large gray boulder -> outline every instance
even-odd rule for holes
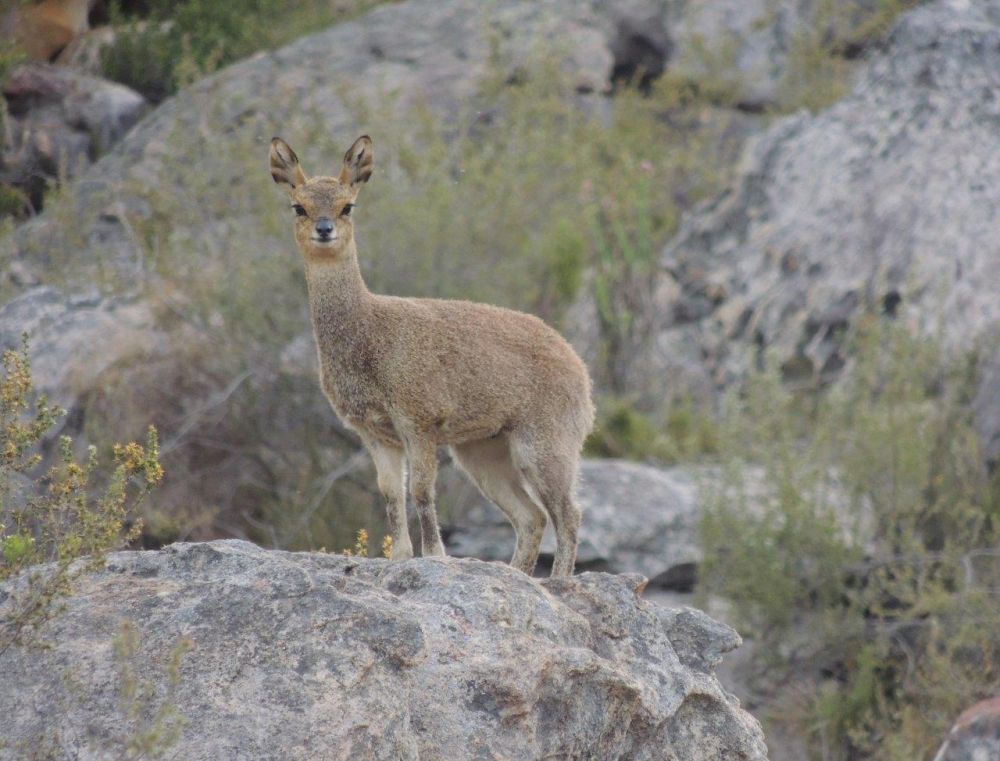
[[[166,755],[186,759],[437,759],[506,758],[748,760],[767,758],[760,726],[721,686],[712,672],[725,653],[740,644],[736,633],[694,609],[663,609],[640,600],[641,577],[591,574],[539,583],[502,564],[465,560],[415,560],[397,563],[330,555],[268,551],[231,539],[205,544],[175,544],[161,551],[113,554],[104,571],[83,577],[64,610],[43,632],[50,646],[42,651],[13,647],[0,654],[5,689],[0,694],[0,759],[23,758],[22,751],[52,743],[55,758],[120,758],[131,735],[167,703],[188,723]],[[146,664],[139,684],[154,683],[150,694],[123,695],[122,658],[111,645],[124,620],[133,621],[139,645],[130,662]],[[163,671],[171,649],[185,637],[192,641],[171,691]],[[11,586],[0,587],[0,614]]]
[[[966,347],[993,330],[1000,315],[1000,203],[992,189],[1000,185],[1000,98],[1000,1],[940,0],[904,15],[865,67],[849,97],[816,116],[804,113],[781,120],[748,146],[739,175],[730,188],[688,216],[663,252],[649,342],[635,351],[628,386],[661,395],[664,381],[675,388],[722,387],[745,374],[761,351],[775,351],[790,380],[803,381],[835,375],[847,361],[842,339],[856,316],[864,309],[895,315],[931,332],[940,326],[946,341]]]

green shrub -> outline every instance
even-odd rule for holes
[[[799,727],[813,739],[816,759],[874,758],[898,760],[928,757],[957,711],[994,690],[1000,637],[1000,612],[991,598],[1000,583],[997,484],[985,473],[968,405],[975,374],[968,359],[949,355],[936,339],[917,337],[899,325],[874,317],[861,319],[854,340],[854,363],[844,379],[823,394],[794,392],[783,386],[775,362],[751,379],[745,392],[731,397],[723,412],[719,440],[727,479],[707,489],[702,534],[706,556],[700,580],[701,592],[731,599],[736,623],[763,643],[771,676],[821,672],[824,676],[808,688]]]
[[[11,217],[24,217],[31,207],[30,200],[26,193],[14,186],[0,183],[0,220]],[[0,114],[0,129],[2,129],[2,114]]]
[[[803,108],[816,112],[830,106],[847,94],[852,74],[851,61],[887,33],[892,24],[900,14],[919,5],[923,0],[835,0],[817,0],[807,21],[792,37],[777,97],[777,112],[789,113]]]
[[[698,404],[689,396],[683,396],[671,403],[657,423],[657,415],[640,411],[628,398],[606,397],[599,400],[594,430],[585,445],[584,454],[591,457],[622,458],[666,464],[704,459],[718,453],[718,427],[711,411]]]
[[[92,483],[98,473],[97,450],[91,446],[83,463],[76,459],[70,437],[60,437],[55,461],[40,478],[35,472],[44,459],[38,448],[63,412],[40,395],[35,400],[26,340],[22,352],[6,351],[2,359],[4,376],[0,381],[0,581],[13,580],[0,625],[0,653],[13,644],[34,643],[37,629],[59,611],[59,599],[70,591],[72,582],[80,573],[103,566],[106,554],[138,536],[141,524],[131,522],[136,505],[163,479],[155,428],[149,428],[146,447],[134,443],[114,448],[114,468],[104,488],[95,494]]]
[[[101,51],[101,65],[105,76],[133,87],[154,102],[158,102],[182,87],[219,68],[246,57],[259,50],[276,47],[305,34],[319,31],[328,26],[377,5],[379,0],[353,0],[339,5],[328,0],[309,0],[292,4],[271,0],[240,0],[236,2],[216,2],[212,0],[152,0],[143,5],[143,17],[129,16],[122,11],[120,2],[111,2],[110,22],[119,29],[114,43]]]
[[[585,454],[592,457],[619,458],[638,460],[667,460],[671,453],[670,447],[664,431],[655,426],[646,415],[639,412],[627,399],[607,399],[600,402],[594,431],[587,440],[585,447]]]

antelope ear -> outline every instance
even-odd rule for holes
[[[286,190],[290,193],[297,187],[305,183],[307,178],[294,151],[288,144],[278,137],[274,137],[271,142],[269,155],[270,169],[272,177],[277,184],[286,186]]]
[[[371,176],[374,164],[373,144],[370,136],[364,135],[357,139],[345,155],[341,172],[338,179],[341,183],[353,186],[367,182]]]

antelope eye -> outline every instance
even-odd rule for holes
[[[305,208],[298,204],[294,204],[292,207],[297,216],[303,217],[307,215]]]
[[[349,217],[355,205],[350,203],[344,206],[341,212],[341,216],[345,217]]]

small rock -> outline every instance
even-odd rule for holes
[[[1000,758],[1000,696],[979,702],[962,713],[956,720],[947,738],[934,758],[934,761],[993,761]]]

